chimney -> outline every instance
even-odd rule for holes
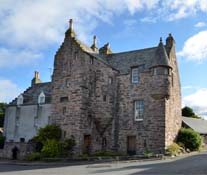
[[[110,44],[108,43],[106,44],[101,48],[99,49],[99,53],[105,55],[111,54],[112,52],[110,48]]]
[[[174,48],[175,46],[175,41],[171,33],[169,33],[169,35],[166,39],[166,50],[168,55],[168,57],[171,51],[171,49],[176,49]]]
[[[93,45],[90,47],[94,50],[92,51],[98,52],[97,41],[96,40],[96,36],[94,34],[93,41]]]
[[[73,19],[70,19],[69,22],[69,29],[73,30]]]
[[[66,32],[66,35],[72,37],[70,38],[75,38],[76,35],[74,31],[73,24],[73,19],[70,19],[69,22],[69,28]]]
[[[35,71],[34,73],[34,77],[31,82],[31,86],[36,85],[34,84],[42,83],[42,82],[39,77],[39,75],[40,75],[38,71]]]

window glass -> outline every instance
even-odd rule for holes
[[[144,110],[144,101],[142,100],[137,100],[139,101],[135,101],[134,105],[135,111],[134,110],[135,115],[135,119],[136,121],[143,120]]]
[[[139,81],[139,72],[138,67],[136,68],[132,68],[132,83],[138,83]]]

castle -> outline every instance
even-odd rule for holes
[[[42,83],[39,77],[39,73],[35,71],[35,76],[32,81],[32,85],[17,98],[10,103],[6,111],[5,128],[6,144],[12,143],[12,145],[23,142],[28,142],[36,133],[39,128],[48,124],[55,124],[61,127],[62,131],[62,140],[73,137],[76,142],[75,152],[78,154],[87,153],[92,153],[98,151],[115,151],[124,152],[130,154],[136,154],[141,153],[145,150],[149,150],[158,153],[163,153],[167,146],[173,143],[181,126],[181,91],[178,67],[176,59],[175,44],[173,36],[169,34],[164,45],[161,38],[156,47],[118,53],[113,53],[108,43],[99,49],[96,42],[96,38],[94,35],[92,47],[89,47],[77,39],[73,26],[73,21],[70,19],[70,28],[66,31],[64,41],[56,53],[54,63],[54,69],[51,82],[46,83]]]

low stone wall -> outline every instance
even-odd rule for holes
[[[0,158],[12,159],[13,158],[12,149],[16,146],[18,150],[17,153],[17,159],[21,160],[24,159],[26,155],[31,154],[34,150],[34,145],[30,143],[26,143],[12,142],[6,142],[4,146],[4,149],[0,149]]]

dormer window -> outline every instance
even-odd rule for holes
[[[157,67],[153,68],[153,75],[170,75],[170,69],[167,67]]]
[[[38,104],[41,104],[45,103],[45,96],[44,92],[41,92],[39,96],[38,97]]]
[[[23,104],[23,101],[24,99],[22,94],[20,94],[17,99],[17,104],[18,106]]]
[[[132,83],[138,83],[139,81],[139,71],[138,67],[134,67],[136,68],[132,68],[131,71],[131,77]]]

